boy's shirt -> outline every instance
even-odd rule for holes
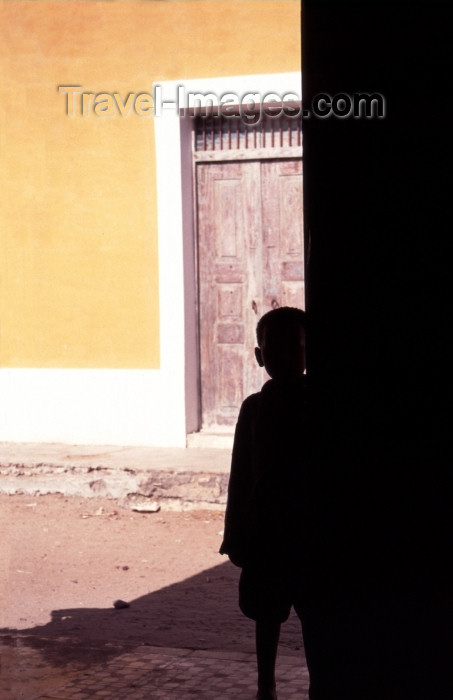
[[[281,386],[273,380],[266,382],[261,391],[246,398],[241,407],[235,433],[225,521],[224,538],[219,552],[228,555],[233,563],[239,566],[254,560],[269,559],[280,560],[291,555],[292,550],[298,547],[301,538],[304,489],[304,451],[306,412],[306,376],[287,386]]]

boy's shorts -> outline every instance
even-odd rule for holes
[[[259,564],[246,564],[242,570],[239,582],[239,606],[244,615],[252,619],[278,623],[282,623],[287,620],[293,606],[299,618],[302,619],[302,583],[299,576],[294,572],[287,570],[286,567],[273,566],[269,563],[264,562]]]

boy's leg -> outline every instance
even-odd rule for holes
[[[256,620],[256,649],[258,672],[258,700],[273,700],[277,697],[275,693],[275,669],[280,630],[280,623],[271,621]]]

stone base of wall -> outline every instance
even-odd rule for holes
[[[67,496],[111,498],[142,512],[152,512],[158,510],[225,509],[229,472],[229,452],[222,450],[166,450],[162,448],[111,448],[111,453],[106,448],[55,446],[45,454],[42,445],[33,450],[32,446],[4,446],[0,447],[0,493],[37,495],[60,494]]]

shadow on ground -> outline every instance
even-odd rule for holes
[[[78,671],[108,661],[127,650],[146,645],[165,647],[247,652],[254,651],[254,624],[240,613],[237,604],[237,585],[239,570],[226,562],[182,581],[131,601],[128,608],[116,609],[112,606],[104,609],[73,608],[53,611],[48,624],[22,630],[0,629],[0,649],[13,650],[24,657],[27,649],[37,651],[45,664],[54,667],[77,667]],[[282,629],[280,652],[299,656],[303,653],[300,628],[296,615],[292,614]]]

